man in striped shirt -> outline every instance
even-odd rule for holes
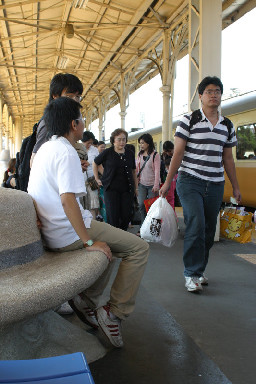
[[[204,273],[208,262],[209,251],[213,244],[217,218],[222,201],[224,189],[224,167],[233,188],[233,194],[238,203],[242,200],[236,176],[235,166],[231,148],[237,144],[235,130],[232,123],[219,114],[218,110],[223,92],[223,84],[219,78],[207,76],[198,86],[198,91],[202,106],[197,112],[183,116],[176,130],[173,155],[166,181],[160,191],[160,195],[165,196],[170,186],[171,180],[179,169],[179,174],[176,188],[183,208],[184,220],[186,225],[183,260],[184,265],[185,286],[189,292],[202,291],[202,285],[208,285],[208,280]],[[196,120],[192,117],[197,114]]]

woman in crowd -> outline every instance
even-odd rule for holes
[[[99,153],[103,152],[106,148],[106,145],[104,141],[99,141],[98,144],[98,148],[97,146]]]
[[[136,165],[136,169],[138,180],[138,200],[141,218],[141,225],[146,217],[146,210],[144,204],[144,200],[157,196],[159,191],[160,183],[160,155],[156,152],[152,136],[147,133],[140,136],[138,140],[140,149],[137,159]],[[139,233],[136,234],[139,235]]]
[[[99,185],[99,186],[103,185],[104,191],[104,196],[107,218],[107,222],[115,227],[127,230],[132,215],[133,201],[134,194],[137,190],[137,185],[136,168],[134,155],[130,150],[125,148],[128,136],[126,131],[122,129],[117,129],[112,132],[110,139],[111,147],[106,149],[94,159],[93,169],[95,178]],[[101,181],[98,175],[98,169],[101,164],[104,169],[103,175]]]
[[[16,158],[11,158],[8,164],[8,168],[4,173],[4,177],[3,181],[2,186],[6,188],[13,188],[13,190],[16,186],[16,184],[15,177],[14,177],[16,169],[15,170],[16,162]]]
[[[100,204],[98,220],[101,221],[107,222],[106,209],[104,197],[104,190],[103,186],[100,186],[99,193],[99,200]],[[101,153],[106,149],[106,145],[104,141],[99,141],[98,144],[98,149],[99,153]],[[99,178],[102,179],[103,173],[104,170],[102,165],[98,167]]]
[[[99,196],[98,189],[94,190],[93,191],[87,182],[87,179],[93,176],[93,171],[92,166],[94,159],[99,153],[97,148],[93,146],[93,143],[95,139],[95,137],[93,133],[89,131],[85,131],[83,134],[82,142],[85,147],[87,152],[89,165],[88,164],[87,171],[84,173],[86,181],[86,188],[87,192],[86,199],[86,206],[83,208],[90,210],[95,220],[98,214],[100,204],[99,203]]]
[[[170,141],[165,141],[163,145],[163,151],[161,155],[161,161],[160,174],[161,182],[164,183],[167,175],[166,170],[166,166],[165,161],[172,158],[174,150],[174,144]]]

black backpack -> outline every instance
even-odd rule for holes
[[[40,121],[34,125],[32,134],[24,139],[20,150],[21,151],[16,154],[16,189],[18,189],[27,192],[27,188],[29,179],[30,171],[30,161],[33,149],[36,142],[36,135],[38,126],[40,122]]]
[[[192,126],[196,124],[202,120],[202,114],[200,110],[201,109],[199,109],[192,112],[189,127],[190,130]],[[231,138],[231,130],[233,125],[231,121],[226,117],[224,117],[224,119],[221,123],[221,124],[226,126],[228,130],[228,140],[232,139]]]

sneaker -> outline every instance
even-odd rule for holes
[[[97,215],[96,218],[97,221],[103,222],[104,220],[102,216],[101,215]]]
[[[193,292],[202,290],[202,287],[198,277],[194,276],[189,277],[185,276],[185,286],[189,292]]]
[[[69,315],[73,314],[74,311],[73,310],[68,303],[69,302],[66,302],[61,305],[61,306],[56,309],[56,312],[61,315]]]
[[[202,285],[208,285],[208,278],[203,274],[200,278],[199,276],[199,281],[201,284]]]
[[[107,305],[96,310],[96,314],[99,326],[103,332],[107,337],[113,346],[118,347],[120,347],[119,348],[123,346],[123,342],[121,332],[121,320],[118,318],[112,319],[110,316],[110,307],[111,306]]]
[[[92,309],[88,307],[84,300],[79,296],[81,295],[76,295],[73,299],[69,300],[69,304],[81,321],[82,321],[86,324],[96,329],[98,329],[99,324],[96,318],[95,313]]]

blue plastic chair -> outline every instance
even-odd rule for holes
[[[78,352],[73,354],[40,359],[24,360],[4,360],[0,361],[0,384],[6,384],[18,383],[39,384],[95,384],[90,371],[90,370],[83,353]]]

